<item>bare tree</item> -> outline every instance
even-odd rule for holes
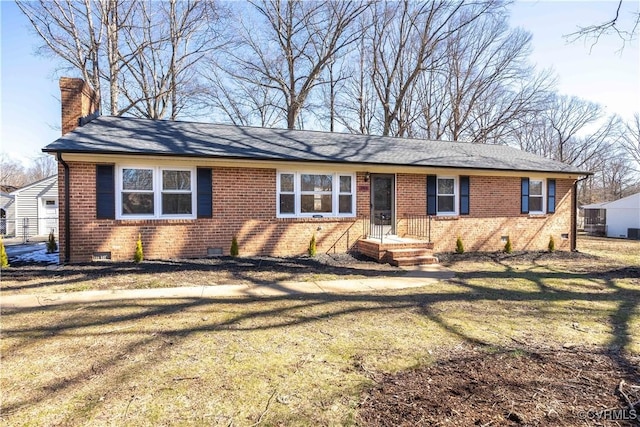
[[[219,47],[217,25],[219,8],[211,1],[171,1],[156,3],[146,0],[58,0],[33,2],[18,0],[19,9],[27,16],[43,43],[39,51],[61,60],[65,65],[65,69],[79,73],[104,101],[102,85],[108,86],[109,112],[113,115],[132,113],[149,118],[161,118],[167,115],[174,120],[198,90],[195,84],[196,64],[208,54]]]
[[[589,164],[593,164],[593,159],[604,159],[605,155],[616,143],[619,132],[619,118],[615,116],[605,117],[604,111],[600,105],[572,96],[554,95],[544,111],[539,114],[531,115],[527,119],[514,123],[514,127],[521,127],[520,131],[513,132],[515,144],[528,151],[550,158],[579,167]]]
[[[4,187],[13,187],[18,188],[26,185],[28,181],[25,170],[22,164],[8,157],[7,153],[0,153],[0,185]]]
[[[503,143],[511,130],[510,123],[522,116],[540,111],[544,108],[554,81],[549,72],[538,73],[528,62],[531,35],[522,30],[509,28],[507,15],[500,11],[486,15],[450,35],[443,43],[444,61],[442,70],[428,70],[417,80],[420,114],[413,124],[421,130],[416,134],[433,139],[445,138],[456,141],[460,140],[484,143]],[[469,17],[461,16],[451,22],[454,28]]]
[[[167,117],[175,120],[188,103],[198,94],[197,75],[197,64],[224,43],[219,38],[220,34],[215,26],[218,18],[218,11],[211,2],[191,0],[185,1],[170,0],[165,2],[139,1],[131,19],[132,24],[123,28],[126,51],[130,53],[124,68],[121,91],[126,103],[122,108],[122,112],[155,119]]]
[[[368,7],[368,3],[360,1],[344,1],[340,0],[324,2],[316,1],[303,2],[291,0],[265,0],[261,2],[250,2],[261,21],[240,22],[236,31],[241,38],[241,44],[228,52],[230,61],[220,65],[232,82],[248,91],[269,91],[264,100],[281,102],[277,107],[283,120],[290,129],[300,126],[301,114],[315,87],[323,83],[322,74],[331,61],[335,61],[360,36],[355,21]]]
[[[636,177],[629,161],[623,153],[617,153],[608,160],[606,167],[602,169],[601,176],[602,176],[604,193],[603,200],[616,200],[631,194],[627,191],[629,187],[633,186],[633,183],[637,183]]]
[[[281,120],[281,108],[283,102],[279,93],[265,86],[253,86],[236,84],[221,70],[215,65],[210,65],[209,69],[202,76],[206,86],[201,94],[201,102],[204,107],[208,107],[222,115],[220,121],[229,121],[236,126],[245,126],[256,125],[262,127],[276,127]]]
[[[41,154],[34,158],[29,166],[26,171],[26,175],[29,182],[33,182],[38,181],[51,176],[57,174],[58,167],[57,162],[54,157],[48,154]]]
[[[586,181],[582,181],[579,191],[579,200],[584,204],[601,202],[615,200],[635,193],[640,191],[640,184],[637,173],[633,168],[629,158],[625,151],[613,144],[607,152],[600,156],[592,158],[582,167],[593,172],[592,176],[588,177]]]
[[[369,71],[368,60],[370,50],[366,36],[366,28],[370,26],[371,20],[371,14],[364,14],[360,17],[358,25],[361,29],[360,39],[354,44],[355,48],[342,64],[341,71],[345,76],[349,76],[335,93],[335,100],[334,111],[336,120],[352,133],[365,134],[375,134],[373,127],[376,105],[375,94],[370,77]]]
[[[61,59],[67,68],[80,73],[82,77],[96,92],[99,98],[102,99],[100,84],[100,53],[104,35],[103,29],[104,21],[101,7],[96,8],[94,0],[86,0],[79,2],[68,0],[55,0],[51,1],[43,0],[33,1],[16,0],[17,6],[27,17],[44,44],[38,49],[39,53]],[[112,2],[106,2],[110,6]]]
[[[637,164],[640,169],[640,114],[635,112],[633,119],[624,125],[621,140],[621,144],[624,149]]]
[[[322,89],[328,89],[324,91],[325,104],[328,106],[328,114],[329,128],[330,132],[335,132],[336,114],[336,93],[344,79],[345,78],[341,76],[340,69],[336,64],[336,60],[330,60],[326,69],[327,79],[325,80],[327,84]]]
[[[371,29],[371,65],[372,81],[381,111],[380,116],[382,134],[404,136],[408,131],[408,124],[406,118],[411,115],[411,110],[406,109],[413,104],[409,98],[414,94],[417,80],[427,71],[447,73],[444,64],[446,57],[441,45],[449,38],[484,15],[497,11],[502,6],[496,1],[488,1],[468,3],[463,1],[451,2],[442,0],[431,2],[390,2],[378,3]]]
[[[622,197],[635,182],[629,156],[622,149],[620,142],[620,120],[616,115],[607,116],[600,105],[576,97],[562,96],[555,94],[544,111],[521,118],[512,124],[513,130],[510,134],[509,141],[524,150],[549,158],[573,165],[594,174],[581,184],[579,191],[580,203],[594,203]]]
[[[617,117],[613,116],[603,120],[604,112],[599,105],[576,97],[557,96],[552,106],[545,114],[545,118],[553,131],[554,137],[550,140],[552,157],[556,160],[577,166],[581,166],[592,157],[602,155],[612,143],[619,123]],[[593,131],[581,134],[587,127],[598,123],[602,123]]]
[[[617,35],[624,45],[635,38],[640,24],[640,12],[638,8],[637,2],[630,2],[624,3],[623,0],[618,0],[615,10],[612,9],[612,18],[602,22],[585,26],[578,26],[578,30],[565,36],[571,43],[581,39],[591,43],[591,47],[598,43],[600,37],[613,34]],[[623,5],[635,4],[635,10],[630,12],[623,10]]]
[[[19,162],[11,159],[4,153],[0,153],[0,185],[19,188],[34,182],[51,176],[57,174],[57,162],[53,156],[45,154],[41,154],[33,158],[30,163],[26,166]]]

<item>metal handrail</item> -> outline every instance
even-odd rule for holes
[[[338,244],[343,238],[346,234],[346,245],[347,251],[349,251],[351,247],[350,246],[350,232],[351,228],[359,221],[354,221],[335,241],[331,247],[329,247],[325,253],[329,254],[333,248],[333,252],[335,255],[336,251],[336,248]],[[356,241],[362,236],[360,235],[354,240]]]

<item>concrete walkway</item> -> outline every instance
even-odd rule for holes
[[[102,302],[122,300],[151,299],[214,298],[273,297],[310,294],[341,294],[390,290],[421,287],[455,277],[452,272],[439,265],[429,265],[407,268],[407,275],[396,277],[387,276],[376,278],[364,279],[299,282],[276,282],[266,285],[225,285],[186,287],[143,289],[122,289],[85,291],[58,293],[3,295],[0,302],[0,309],[17,308],[26,308],[69,304]]]

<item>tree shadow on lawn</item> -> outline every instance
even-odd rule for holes
[[[631,325],[640,314],[640,288],[618,285],[616,279],[636,279],[635,269],[615,268],[597,275],[549,271],[537,272],[519,270],[461,273],[444,287],[425,287],[391,293],[311,294],[296,294],[279,296],[235,298],[185,298],[157,300],[129,300],[3,310],[4,323],[3,334],[6,338],[17,339],[15,344],[5,346],[4,357],[6,361],[52,337],[81,336],[108,337],[122,335],[145,335],[140,339],[131,343],[118,353],[93,362],[106,372],[110,369],[124,369],[116,365],[121,354],[134,353],[160,337],[173,346],[195,333],[231,330],[236,331],[271,330],[297,325],[310,324],[340,316],[388,310],[414,310],[453,336],[472,344],[507,350],[514,348],[502,343],[492,343],[473,335],[475,331],[457,327],[437,305],[441,303],[459,303],[480,304],[484,302],[505,304],[532,303],[530,317],[534,319],[544,312],[537,307],[546,307],[545,303],[561,303],[566,301],[615,303],[617,307],[612,310],[587,307],[583,304],[573,310],[574,313],[591,315],[611,325],[611,337],[603,350],[622,371],[640,381],[640,367],[632,363],[628,349],[632,343]],[[173,322],[170,329],[164,329],[160,321],[163,317],[203,308],[218,312],[225,304],[234,304],[241,308],[225,320],[195,324]],[[90,367],[78,371],[72,378],[63,378],[48,384],[45,390],[6,406],[3,411],[10,413],[45,399],[51,390],[58,391],[67,389],[81,383],[91,375]],[[14,327],[12,319],[22,316],[28,319],[30,313],[60,312],[61,309],[70,314],[64,321],[49,325],[23,321]],[[128,368],[133,374],[162,359],[166,347],[163,343],[149,359],[133,364]],[[522,280],[535,285],[538,289],[502,289],[491,284],[501,280]],[[158,319],[156,327],[132,330],[126,325],[133,321]],[[552,285],[555,280],[574,282],[572,290],[560,289]],[[495,310],[496,315],[504,316],[506,308],[499,306]],[[491,286],[473,284],[478,280],[486,280]],[[272,287],[279,285],[265,281],[261,286]],[[521,343],[515,347],[527,351],[526,346]],[[114,314],[109,311],[128,311],[123,314]],[[100,329],[96,331],[86,331],[91,327]],[[119,372],[115,377],[122,377],[123,373]]]
[[[11,291],[18,291],[44,289],[53,285],[71,285],[106,277],[155,275],[171,273],[203,273],[229,272],[232,276],[232,280],[244,280],[259,283],[259,280],[246,273],[273,272],[282,277],[278,280],[296,280],[299,275],[320,274],[324,275],[378,277],[383,272],[387,275],[403,274],[402,270],[382,265],[358,256],[342,254],[334,256],[324,254],[313,258],[301,256],[297,257],[249,257],[233,258],[229,256],[203,259],[159,260],[145,261],[139,264],[131,262],[98,262],[66,265],[59,268],[53,268],[42,265],[23,265],[3,271],[3,277],[8,281],[20,282],[29,281],[35,277],[49,279],[31,284],[5,286],[1,288]]]

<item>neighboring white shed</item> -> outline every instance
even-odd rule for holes
[[[58,232],[58,181],[57,174],[21,188],[9,194],[14,197],[15,221],[15,233],[17,237],[28,237],[38,235],[45,235],[49,233],[53,230],[56,235]]]
[[[10,193],[0,192],[0,235],[5,236],[15,236],[15,220],[14,197]]]
[[[620,237],[625,238],[640,239],[640,192],[636,194],[614,201],[583,206],[585,213],[585,220],[590,214],[593,216],[599,216],[603,221],[606,226],[606,237]],[[602,212],[604,212],[604,218],[602,218]]]

